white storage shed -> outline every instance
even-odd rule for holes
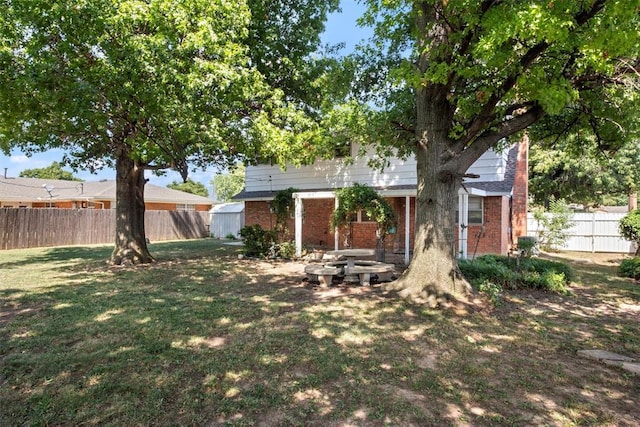
[[[240,229],[244,227],[244,203],[226,203],[213,206],[213,207],[210,211],[210,233],[212,237],[225,239],[229,234],[239,238]]]

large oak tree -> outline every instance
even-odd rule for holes
[[[337,0],[326,2],[298,1],[294,10],[288,1],[166,0],[4,0],[0,4],[0,147],[6,152],[17,147],[28,153],[55,147],[67,150],[64,163],[83,168],[115,167],[117,187],[116,202],[117,219],[115,245],[111,258],[112,263],[144,263],[153,261],[146,244],[144,225],[144,201],[145,171],[179,170],[185,182],[190,168],[232,162],[237,158],[278,155],[293,157],[305,148],[317,128],[312,86],[322,73],[322,63],[314,59],[326,14],[337,7]]]
[[[637,114],[637,100],[640,8],[638,0],[414,0],[367,0],[368,10],[361,23],[375,27],[374,39],[345,61],[345,68],[355,76],[352,96],[357,102],[350,102],[349,123],[354,123],[353,117],[365,116],[367,120],[356,120],[356,131],[377,147],[383,164],[388,155],[414,155],[417,161],[416,227],[413,256],[409,267],[398,281],[389,285],[403,296],[437,303],[441,298],[464,295],[470,289],[459,273],[455,259],[455,211],[458,191],[465,180],[468,168],[487,150],[519,140],[526,129],[538,126],[548,135],[581,134],[608,145],[634,137]]]

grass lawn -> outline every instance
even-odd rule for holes
[[[507,291],[497,309],[480,311],[432,310],[408,304],[383,294],[378,286],[316,289],[303,280],[301,264],[238,260],[238,249],[208,240],[156,243],[150,246],[159,263],[136,268],[108,268],[104,262],[111,249],[105,246],[0,251],[0,425],[316,425],[320,426],[381,425],[576,425],[635,426],[640,424],[640,378],[618,368],[576,356],[578,349],[601,349],[640,358],[640,284],[615,276],[616,264],[605,260],[585,262],[569,260],[578,275],[569,295]]]

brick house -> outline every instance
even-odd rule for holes
[[[14,178],[5,176],[0,178],[0,207],[29,208],[93,209],[115,209],[116,191],[116,180],[88,181],[84,182],[33,178]],[[213,204],[212,200],[205,197],[150,184],[145,184],[145,210],[196,211],[208,212]]]
[[[357,182],[371,186],[390,202],[396,214],[397,228],[385,241],[385,252],[404,255],[404,261],[408,264],[413,244],[415,226],[416,166],[415,159],[401,160],[395,158],[384,172],[368,168],[366,158],[355,158],[351,164],[338,158],[328,161],[318,161],[312,165],[289,169],[285,172],[273,165],[247,166],[244,190],[233,199],[245,202],[245,225],[259,224],[268,230],[275,225],[275,216],[270,210],[269,203],[278,191],[292,187],[298,190],[293,196],[296,208],[288,223],[299,254],[302,248],[339,249],[346,247],[345,230],[330,231],[329,220],[336,203],[333,191]],[[526,222],[528,191],[528,140],[526,139],[502,152],[488,151],[470,167],[468,173],[480,175],[478,179],[467,179],[458,193],[458,223],[468,225],[457,229],[453,238],[456,243],[456,251],[464,258],[487,253],[506,254],[517,241],[517,237],[526,235]],[[359,214],[350,225],[351,246],[358,248],[376,248],[375,230],[376,225]],[[352,147],[353,152],[357,154],[357,147]]]

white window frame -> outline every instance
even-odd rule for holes
[[[478,196],[468,196],[468,225],[480,225],[484,224],[484,197]],[[458,222],[459,214],[459,205],[456,208],[456,223]],[[480,217],[480,221],[478,223],[477,219],[478,213]],[[476,206],[479,201],[479,208]]]
[[[474,196],[469,196],[468,201],[468,225],[480,225],[484,224],[484,197]],[[473,205],[479,202],[479,207]],[[476,219],[479,213],[479,221]],[[475,215],[471,214],[474,213]]]

